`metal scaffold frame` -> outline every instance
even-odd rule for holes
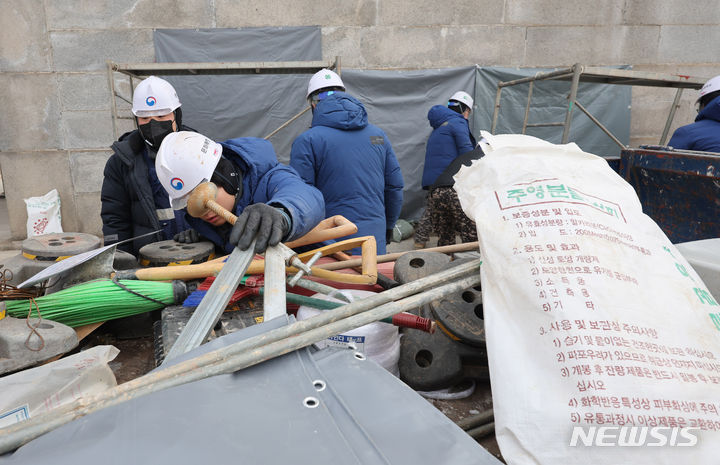
[[[528,127],[543,127],[554,126],[563,127],[562,144],[568,144],[573,111],[576,106],[595,124],[617,144],[623,149],[627,147],[614,135],[577,100],[578,87],[580,82],[588,82],[606,84],[677,88],[677,90],[659,144],[664,146],[684,89],[699,89],[705,84],[705,79],[693,77],[609,68],[586,66],[575,64],[571,67],[560,69],[551,72],[539,73],[534,76],[498,83],[491,129],[491,133],[495,134],[500,109],[501,93],[503,88],[521,84],[529,83],[528,97],[523,121],[522,134],[525,134]],[[528,124],[528,119],[532,96],[534,83],[543,80],[558,80],[571,81],[570,91],[567,98],[569,100],[564,122],[538,123]]]
[[[151,75],[161,76],[202,75],[226,75],[291,74],[313,74],[324,68],[331,69],[341,75],[341,58],[337,55],[332,61],[297,61],[275,62],[222,62],[178,63],[116,63],[111,61],[107,61],[107,70],[111,101],[111,108],[113,119],[113,131],[115,139],[119,138],[118,120],[125,119],[135,120],[132,116],[123,116],[119,114],[117,98],[131,105],[135,86],[134,79],[143,79]],[[129,98],[118,93],[115,83],[115,73],[120,73],[128,76],[130,91]],[[309,106],[264,137],[268,139],[308,111]]]

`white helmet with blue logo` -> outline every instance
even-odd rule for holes
[[[222,154],[222,146],[201,134],[188,131],[180,131],[168,134],[164,139],[157,153],[155,165],[158,178],[164,189],[168,192],[172,208],[176,210],[184,208],[187,204],[187,199],[192,191],[201,183],[210,180]]]
[[[168,81],[155,76],[151,76],[139,83],[134,92],[132,110],[133,114],[138,117],[164,116],[176,110],[181,104],[174,88]]]

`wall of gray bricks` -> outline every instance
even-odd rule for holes
[[[154,62],[152,35],[155,28],[225,28],[321,25],[325,59],[340,55],[346,68],[434,68],[473,65],[492,66],[543,67],[568,66],[576,62],[591,65],[632,65],[635,70],[688,75],[708,78],[720,73],[720,0],[570,0],[321,0],[315,1],[281,0],[0,0],[0,160],[13,238],[24,238],[26,216],[23,198],[44,194],[55,186],[61,194],[64,230],[100,234],[99,200],[102,172],[113,138],[106,62]],[[657,143],[674,93],[671,89],[633,88],[631,144]],[[687,91],[673,128],[693,120],[693,93]],[[121,130],[131,128],[126,121]]]

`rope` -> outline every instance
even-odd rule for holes
[[[150,301],[159,304],[163,307],[167,305],[166,303],[148,296],[139,293],[131,289],[119,282],[119,281],[115,275],[112,279],[112,282],[124,290],[130,293]]]
[[[0,274],[0,300],[20,300],[29,299],[30,307],[26,319],[26,324],[30,331],[26,339],[24,344],[27,349],[36,352],[40,351],[45,347],[45,343],[44,339],[37,329],[42,324],[42,317],[35,299],[43,290],[42,288],[36,291],[19,289],[9,283],[13,278],[13,272],[8,269],[4,269]],[[30,341],[34,333],[41,342],[38,348],[31,348]],[[36,323],[31,325],[30,321],[33,305],[35,307],[38,317]]]

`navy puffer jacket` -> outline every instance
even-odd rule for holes
[[[433,130],[427,142],[425,161],[421,186],[425,189],[434,184],[438,177],[457,156],[473,150],[476,144],[475,140],[470,131],[468,121],[460,114],[442,105],[435,105],[428,111],[428,119]]]
[[[279,163],[271,143],[263,139],[246,137],[233,139],[220,143],[223,147],[223,156],[236,165],[242,172],[242,193],[237,200],[234,213],[239,216],[247,205],[262,203],[282,206],[289,212],[292,224],[289,232],[283,241],[292,241],[306,234],[323,219],[324,205],[321,193],[313,187],[306,184],[291,167]],[[233,247],[228,241],[228,234],[223,234],[209,223],[185,213],[185,220],[200,234],[210,240],[227,253],[233,252]]]
[[[708,103],[697,116],[694,123],[678,128],[674,133],[668,144],[675,149],[680,149],[720,153],[720,95]]]
[[[395,154],[387,137],[383,131],[368,122],[366,110],[358,100],[343,92],[336,92],[319,102],[314,112],[311,128],[303,133],[293,142],[290,163],[307,183],[316,186],[322,193],[325,200],[325,216],[341,215],[357,225],[359,231],[352,237],[373,235],[376,240],[378,254],[385,254],[386,230],[392,229],[399,216],[402,205],[404,181]],[[358,253],[359,249],[354,249],[352,253]]]

